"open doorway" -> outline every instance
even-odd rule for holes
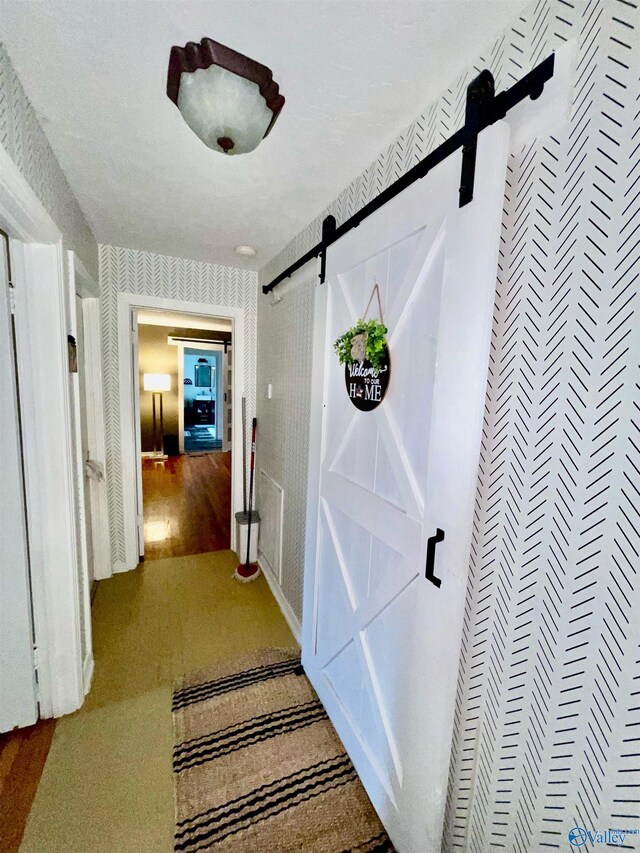
[[[231,393],[225,386],[233,345],[232,320],[151,309],[137,310],[137,363],[136,367],[141,465],[144,553],[149,560],[190,555],[228,549],[231,545],[231,443],[225,440],[231,414],[225,405],[225,397]]]
[[[210,350],[194,344],[183,350],[182,357],[184,374],[183,385],[183,442],[184,452],[190,454],[222,449],[222,439],[219,434],[222,423],[219,382],[222,375],[221,352]]]

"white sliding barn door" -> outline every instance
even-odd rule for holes
[[[453,716],[487,372],[508,144],[508,127],[503,122],[484,131],[479,138],[473,203],[458,209],[461,152],[448,159],[328,249],[326,283],[317,290],[314,360],[315,413],[312,420],[309,505],[303,632],[303,664],[350,755],[370,797],[400,853],[432,853],[440,848],[453,723]],[[379,285],[391,359],[391,378],[384,402],[370,413],[354,408],[346,393],[344,373],[333,350],[332,342],[362,315],[375,282]],[[428,541],[440,528],[446,537],[435,548],[434,574],[442,580],[440,588],[424,577]]]

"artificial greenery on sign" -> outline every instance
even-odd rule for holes
[[[359,319],[357,323],[337,339],[334,344],[334,348],[338,356],[340,364],[350,364],[356,361],[368,360],[374,369],[379,370],[382,364],[387,345],[386,340],[388,329],[383,323],[373,319],[366,321]]]

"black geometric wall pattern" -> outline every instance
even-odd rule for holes
[[[486,413],[481,460],[444,849],[525,851],[569,848],[567,835],[573,826],[594,830],[639,829],[640,691],[638,666],[640,585],[638,391],[640,349],[638,292],[639,230],[638,110],[640,45],[637,10],[631,3],[538,4],[518,29],[531,47],[543,25],[557,38],[578,38],[579,55],[571,125],[511,156],[507,184]],[[640,836],[627,834],[625,849],[640,849]]]
[[[125,567],[124,521],[121,440],[121,422],[119,406],[118,317],[118,293],[125,292],[188,301],[243,308],[245,315],[244,339],[245,343],[244,389],[247,399],[247,412],[250,419],[255,411],[257,277],[255,272],[109,245],[99,245],[105,408],[106,463],[111,557],[113,568],[120,569]]]
[[[567,836],[571,828],[640,830],[640,338],[640,14],[636,0],[536,0],[474,63],[306,229],[259,274],[265,282],[318,240],[322,218],[330,211],[342,222],[463,123],[465,85],[484,66],[492,69],[498,90],[508,87],[553,50],[570,40],[577,44],[577,63],[570,121],[511,154],[508,166],[485,414],[479,470],[443,850],[573,850]],[[627,833],[623,849],[640,850],[640,835]],[[260,333],[268,342],[271,325],[282,333],[281,324],[266,317]],[[280,401],[286,419],[287,400]]]

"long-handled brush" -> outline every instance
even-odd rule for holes
[[[246,559],[244,563],[239,563],[234,573],[234,577],[241,582],[249,582],[256,579],[260,573],[260,569],[257,563],[250,563],[250,554],[251,534],[253,493],[255,462],[256,432],[257,430],[257,418],[254,417],[252,421],[252,434],[250,466],[249,504],[248,509],[248,525],[247,542]]]
[[[242,398],[242,452],[243,456],[242,461],[243,483],[243,511],[247,513],[247,503],[246,462],[246,398],[244,395]]]

